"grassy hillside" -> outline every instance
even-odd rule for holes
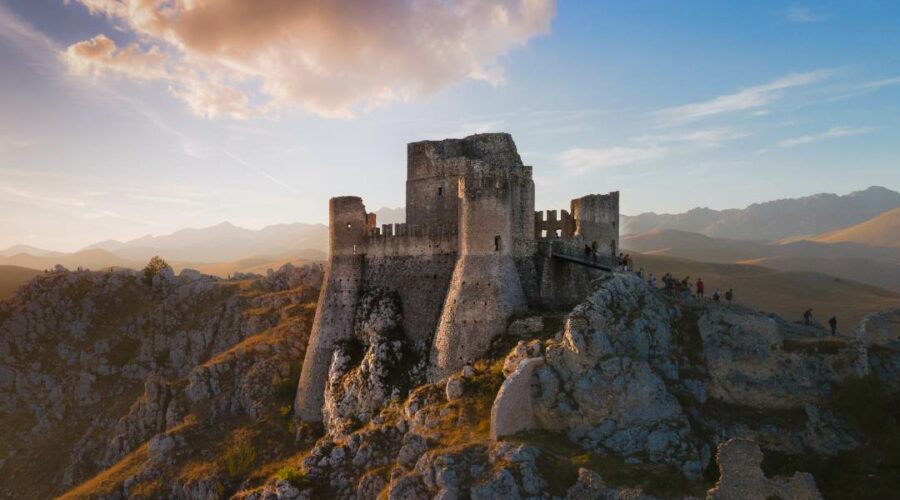
[[[22,267],[14,266],[0,265],[0,301],[13,295],[16,289],[29,281],[35,276],[42,273],[40,271]]]
[[[764,311],[773,312],[789,320],[800,320],[805,308],[813,307],[815,319],[823,323],[833,314],[838,315],[839,329],[845,331],[855,327],[859,320],[869,312],[900,307],[900,294],[872,286],[819,273],[780,271],[758,265],[705,263],[665,256],[633,254],[636,268],[644,267],[645,271],[660,276],[669,271],[679,278],[690,276],[693,282],[697,277],[703,277],[709,296],[717,287],[723,292],[729,288],[734,288],[736,301]]]
[[[712,263],[736,263],[758,265],[781,271],[822,273],[846,280],[859,282],[900,293],[900,247],[877,247],[857,242],[839,242],[829,243],[806,240],[798,240],[774,244],[713,238],[696,233],[670,230],[654,230],[646,233],[621,237],[621,246],[626,251]]]
[[[815,241],[828,243],[841,242],[854,242],[877,246],[900,247],[900,207],[881,214],[869,220],[859,224],[824,234],[811,239]]]

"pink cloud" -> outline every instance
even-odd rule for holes
[[[184,100],[195,113],[211,117],[220,115],[245,116],[252,113],[273,112],[297,108],[328,117],[347,117],[358,111],[396,101],[430,95],[456,82],[474,78],[498,85],[504,79],[498,58],[537,35],[548,32],[555,12],[555,0],[384,0],[376,2],[353,1],[237,0],[76,0],[95,14],[106,16],[133,33],[142,43],[163,45],[175,70],[166,75],[174,95]],[[108,55],[92,67],[115,71],[114,56]]]

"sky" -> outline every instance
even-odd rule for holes
[[[362,195],[369,209],[403,206],[407,142],[499,131],[512,133],[524,162],[534,167],[537,209],[565,208],[574,196],[620,190],[622,213],[679,212],[698,206],[720,209],[823,192],[844,194],[874,185],[900,190],[900,1],[805,2],[466,0],[295,1],[277,0],[0,0],[0,249],[17,243],[70,252],[101,240],[122,240],[227,222],[250,228],[288,222],[327,223],[327,199],[340,195]]]

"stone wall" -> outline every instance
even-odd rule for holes
[[[581,237],[588,245],[596,240],[599,254],[614,255],[619,251],[619,194],[616,190],[606,195],[594,194],[571,200],[571,212],[576,222],[575,237]]]
[[[461,180],[460,250],[432,347],[429,378],[439,379],[471,362],[486,351],[494,337],[505,332],[510,315],[528,308],[513,257],[513,202],[525,181],[518,176],[488,165],[477,165],[477,170]]]
[[[569,211],[565,210],[549,210],[545,211],[539,211],[534,213],[534,239],[556,238],[567,239],[574,237],[575,229],[575,221]]]
[[[380,287],[390,291],[395,291],[400,296],[403,320],[403,326],[406,336],[422,349],[422,354],[427,355],[435,331],[457,258],[456,252],[430,255],[386,255],[378,256],[366,255],[363,281],[366,287]]]

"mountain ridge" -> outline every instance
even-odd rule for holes
[[[752,204],[743,209],[734,208],[721,210],[714,210],[707,207],[697,207],[682,213],[672,214],[647,212],[632,216],[622,215],[623,234],[643,233],[656,228],[683,230],[721,238],[748,240],[778,241],[786,238],[817,235],[858,224],[887,211],[900,207],[900,193],[881,186],[872,186],[866,189],[843,195],[820,193],[798,198],[786,198]]]

